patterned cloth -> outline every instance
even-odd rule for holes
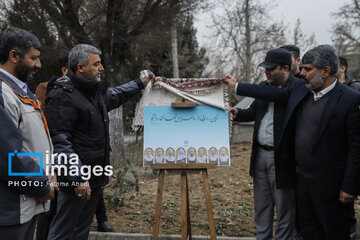
[[[227,88],[222,82],[222,79],[214,78],[168,78],[156,76],[150,71],[145,70],[141,72],[141,77],[149,77],[151,81],[148,84],[140,101],[137,106],[132,126],[132,130],[137,130],[143,126],[144,122],[144,106],[170,106],[172,102],[179,98],[184,98],[199,105],[208,105],[228,111],[230,107],[228,99]]]

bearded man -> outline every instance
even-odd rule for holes
[[[239,109],[233,108],[230,110],[233,115],[234,121],[244,122],[255,121],[253,137],[252,152],[250,162],[250,175],[253,177],[256,233],[258,239],[273,239],[273,232],[274,210],[276,205],[277,220],[277,224],[275,232],[275,239],[283,240],[290,239],[294,234],[295,212],[295,164],[289,164],[294,159],[285,159],[286,162],[282,162],[282,152],[277,149],[279,143],[281,130],[282,130],[286,112],[287,100],[276,103],[259,99],[255,99],[248,109]],[[258,86],[273,86],[277,88],[284,88],[289,86],[300,80],[296,79],[291,72],[292,60],[290,52],[281,48],[277,48],[267,52],[265,59],[259,66],[263,67],[267,79]]]
[[[297,196],[300,231],[300,235],[307,240],[328,240],[349,239],[349,221],[348,214],[351,204],[360,191],[360,94],[337,81],[335,75],[339,66],[339,62],[336,49],[329,45],[320,45],[308,51],[302,58],[303,68],[300,74],[305,81],[298,81],[292,86],[285,88],[279,88],[265,85],[261,86],[249,84],[236,83],[235,79],[228,74],[225,78],[225,83],[231,87],[236,87],[237,94],[253,97],[275,102],[287,102],[286,114],[278,145],[274,151],[282,151],[280,159],[284,164],[296,164],[298,169],[297,180]]]
[[[49,210],[50,201],[54,196],[55,184],[49,184],[48,180],[55,181],[55,178],[45,176],[45,161],[41,161],[38,157],[20,155],[15,152],[30,154],[41,153],[43,157],[47,152],[52,154],[52,145],[45,118],[42,113],[39,103],[27,85],[41,67],[40,56],[41,44],[37,37],[25,30],[14,27],[10,27],[2,32],[0,39],[0,135],[1,142],[0,153],[0,233],[1,239],[23,240],[29,240],[33,239],[36,221],[40,214]],[[17,183],[26,183],[20,187]],[[12,154],[11,161],[7,158]]]
[[[75,162],[55,160],[56,164],[66,169],[78,169],[79,175],[63,174],[58,174],[60,182],[65,183],[60,189],[58,196],[57,212],[50,226],[48,240],[69,239],[83,240],[88,239],[91,223],[99,200],[103,194],[103,188],[109,181],[109,177],[103,169],[109,169],[110,163],[109,120],[108,112],[119,107],[131,97],[138,93],[145,87],[149,80],[147,77],[142,77],[113,88],[109,88],[109,83],[100,79],[104,68],[101,62],[101,51],[92,45],[84,44],[78,44],[70,51],[68,59],[69,70],[66,76],[48,84],[46,100],[46,117],[48,121],[50,132],[54,145],[54,152],[70,156],[76,153],[80,160]],[[85,171],[80,171],[86,168],[91,169],[91,175],[87,179]],[[94,169],[98,169],[97,174]]]

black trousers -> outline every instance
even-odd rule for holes
[[[98,204],[97,203],[96,214],[95,212],[96,216],[97,222],[100,223],[107,221],[106,210],[103,194],[101,194]]]
[[[36,240],[47,240],[50,225],[56,213],[57,205],[57,192],[55,192],[55,197],[51,202],[49,211],[40,215],[39,214],[38,221],[36,231]],[[106,210],[105,204],[104,202],[103,193],[100,197],[96,210],[95,215],[96,213],[97,222],[100,223],[106,221],[107,221]]]
[[[29,221],[25,223],[21,224],[6,226],[1,226],[0,229],[0,239],[13,240],[33,240],[35,227],[36,222],[37,218],[37,214]]]
[[[37,226],[36,231],[36,240],[47,240],[50,224],[56,213],[57,203],[57,197],[58,193],[56,190],[54,199],[52,200],[50,204],[50,208],[48,212],[40,214],[38,218]]]
[[[99,199],[103,192],[101,186],[96,188],[92,188],[90,200],[82,199],[76,196],[73,191],[71,192],[60,191],[58,194],[58,199],[57,212],[50,226],[48,240],[87,240],[89,233],[91,225],[97,206]]]
[[[347,204],[342,204],[338,199],[326,199],[321,193],[321,189],[315,181],[298,175],[298,187],[297,191],[300,234],[304,240],[344,240],[349,239],[350,234],[349,227],[349,219],[348,215],[351,205]]]

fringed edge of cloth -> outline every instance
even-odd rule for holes
[[[155,77],[154,80],[156,82],[162,82],[179,89],[183,89],[200,88],[212,86],[220,84],[222,81],[222,79],[216,78],[170,78],[170,79],[163,77]]]
[[[205,95],[210,94],[216,91],[216,89],[217,85],[209,86],[210,87],[196,88],[180,88],[169,85],[172,87],[173,87],[178,90],[182,92],[190,93],[194,95],[200,96],[204,96]],[[164,82],[156,82],[153,86],[153,88],[157,89],[164,88]]]
[[[221,83],[221,79],[211,78],[177,78],[168,79],[164,77],[155,77],[154,81],[149,81],[144,91],[148,92],[153,88],[157,89],[164,88],[183,98],[187,99],[200,105],[205,105],[192,98],[188,97],[187,93],[199,96],[210,94],[216,91],[216,87]],[[224,104],[225,110],[228,114],[229,120],[229,131],[230,137],[232,134],[232,127],[233,123],[232,118],[230,111],[230,106],[229,99],[228,88],[226,85],[223,89],[224,99]],[[143,125],[137,125],[131,124],[132,131],[136,131],[143,130]],[[135,116],[139,110],[141,101],[139,101],[136,106],[135,111]],[[173,91],[174,87],[178,92]],[[197,87],[200,85],[202,87]]]
[[[228,87],[226,85],[223,89],[224,93],[223,91],[224,97],[224,101],[225,111],[227,112],[229,120],[229,135],[230,139],[232,135],[232,131],[233,123],[232,114],[230,112],[230,107],[231,109],[229,99]]]

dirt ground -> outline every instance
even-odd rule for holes
[[[252,181],[248,173],[251,148],[251,143],[243,143],[231,146],[231,167],[219,167],[209,171],[210,190],[217,235],[245,237],[254,236],[255,232]],[[133,188],[129,190],[122,195],[123,204],[115,204],[108,199],[106,194],[116,190],[109,186],[105,191],[105,197],[107,200],[107,213],[110,224],[114,227],[117,232],[128,233],[152,233],[154,223],[155,207],[157,187],[157,176],[149,169],[146,170],[140,166],[140,162],[136,162],[134,167],[139,177],[139,192]],[[165,182],[161,215],[161,221],[160,234],[181,234],[180,201],[180,175],[165,175]],[[190,212],[191,216],[192,234],[197,235],[209,235],[209,231],[207,221],[207,217],[203,192],[202,177],[200,174],[191,174],[189,177]],[[359,215],[359,204],[357,201],[356,208],[357,215]],[[96,220],[92,229],[95,230]]]

